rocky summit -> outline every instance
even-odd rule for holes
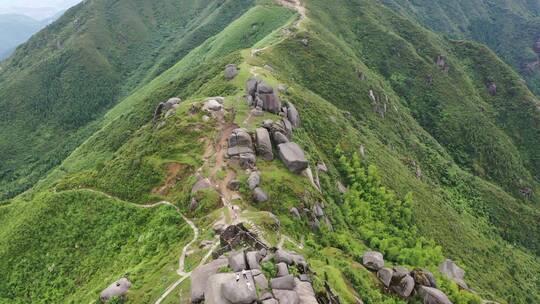
[[[364,304],[523,304],[540,303],[540,75],[540,0],[331,0],[91,0],[78,2],[0,62],[0,304],[49,303]],[[0,45],[3,37],[4,15],[0,14]]]

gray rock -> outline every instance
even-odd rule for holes
[[[268,201],[268,195],[259,187],[258,187],[253,190],[253,199],[258,203],[260,203]]]
[[[214,99],[210,99],[205,102],[203,106],[203,110],[211,112],[215,112],[220,111],[223,109],[223,105],[216,100]]]
[[[273,299],[273,295],[269,292],[266,292],[262,294],[259,298],[259,300],[264,301],[264,300]]]
[[[464,289],[468,289],[468,286],[464,280],[465,272],[464,270],[457,265],[451,260],[447,259],[440,265],[439,270],[441,273],[445,275],[452,280],[457,283],[460,287]]]
[[[400,266],[395,266],[394,268],[393,266],[393,271],[392,284],[398,284],[401,280],[404,277],[410,274],[410,272],[407,268]]]
[[[296,285],[294,277],[295,276],[289,275],[285,276],[276,278],[270,280],[270,286],[272,289],[289,290],[293,290],[297,286]]]
[[[279,98],[273,88],[268,84],[263,81],[257,85],[257,94],[259,98],[263,101],[263,109],[266,111],[277,114],[281,107],[281,103]]]
[[[248,268],[246,264],[245,256],[243,251],[242,251],[232,253],[228,256],[228,260],[229,266],[234,272],[239,272]]]
[[[278,146],[281,144],[288,143],[289,141],[289,140],[286,135],[278,131],[276,131],[273,135],[274,143]]]
[[[406,275],[406,276],[402,278],[400,282],[396,285],[392,285],[392,290],[398,295],[403,298],[408,298],[411,294],[414,289],[415,284],[414,280],[410,275]]]
[[[289,275],[289,272],[288,267],[286,263],[281,262],[276,265],[277,267],[277,277],[281,277]]]
[[[259,80],[255,78],[250,78],[246,83],[246,91],[247,95],[252,96],[254,96],[257,91],[257,88],[260,80]]]
[[[296,279],[295,280],[296,285],[295,290],[299,298],[299,303],[302,304],[318,304],[312,284],[309,282],[303,281]]]
[[[101,301],[105,302],[109,300],[114,297],[124,296],[128,291],[132,285],[130,281],[126,278],[122,278],[117,281],[108,286],[108,287],[101,292],[100,297]]]
[[[231,80],[235,78],[237,76],[238,72],[237,66],[233,64],[228,64],[225,69],[224,73],[227,80]]]
[[[244,129],[234,129],[228,141],[229,148],[228,149],[228,156],[235,156],[248,153],[252,154],[254,153],[253,149],[253,145],[251,137],[248,132]]]
[[[279,92],[286,93],[288,89],[287,85],[283,84],[279,84],[278,87],[277,86]]]
[[[247,181],[250,189],[253,190],[259,186],[260,184],[261,179],[260,176],[260,172],[256,171],[252,171],[249,176]]]
[[[382,268],[377,272],[377,276],[386,287],[389,287],[391,283],[393,275],[393,270],[389,268]]]
[[[291,213],[295,218],[300,219],[301,217],[299,210],[295,207],[292,207],[290,210]]]
[[[415,281],[416,284],[422,286],[431,287],[436,288],[437,286],[436,281],[434,275],[430,272],[426,270],[420,269],[416,269],[411,272],[411,275]]]
[[[341,194],[343,194],[347,193],[348,189],[339,181],[336,181],[338,190]]]
[[[308,168],[309,164],[306,158],[303,150],[297,144],[293,142],[281,144],[278,147],[280,157],[290,171],[299,174],[303,171]]]
[[[313,213],[316,217],[321,218],[325,215],[322,206],[320,204],[316,204],[313,208]]]
[[[209,304],[231,304],[227,299],[225,299],[222,293],[222,287],[227,281],[232,281],[236,282],[235,274],[229,273],[221,273],[219,274],[215,274],[211,276],[207,281],[205,286],[204,299],[204,303]],[[194,302],[192,299],[192,303],[198,303]]]
[[[418,293],[423,300],[423,304],[452,304],[452,303],[446,295],[441,291],[437,289],[430,287],[422,286],[418,289]]]
[[[243,153],[241,154],[240,154],[236,157],[238,160],[240,167],[244,169],[251,169],[255,167],[256,161],[256,157],[254,153]]]
[[[265,128],[257,128],[256,130],[257,148],[257,152],[264,160],[268,161],[272,161],[274,158],[271,139],[270,140],[270,135],[267,129]]]
[[[274,123],[272,120],[264,120],[262,123],[262,127],[268,130],[271,130]]]
[[[240,181],[236,180],[232,180],[228,182],[227,187],[230,190],[234,191],[238,191],[240,188]]]
[[[284,134],[290,139],[292,138],[293,130],[293,126],[291,122],[286,118],[283,118],[282,120],[282,124],[286,133]]]
[[[374,271],[377,271],[383,267],[384,267],[384,260],[383,255],[379,252],[372,251],[364,253],[363,258],[363,265],[367,268]]]
[[[210,277],[218,272],[220,268],[224,267],[228,265],[228,259],[217,259],[207,264],[199,266],[192,272],[191,279],[191,299],[193,303],[197,303],[204,300],[204,294],[206,287],[207,282]]]
[[[280,249],[275,252],[274,260],[275,258],[276,263],[280,263],[282,262],[290,266],[291,265],[293,264],[293,256],[289,253],[283,250]]]
[[[310,46],[309,45],[309,40],[306,38],[302,39],[301,39],[300,43],[301,41],[302,44],[303,45],[306,47]]]
[[[268,280],[265,275],[261,272],[255,275],[252,271],[253,277],[253,278],[257,287],[261,290],[267,290],[269,286]]]
[[[276,299],[278,300],[279,304],[300,304],[298,295],[295,291],[291,290],[282,290],[276,289],[272,291]]]
[[[245,275],[241,274],[237,274],[240,278],[237,282],[237,278],[224,282],[221,286],[221,290],[223,297],[227,300],[232,303],[245,304],[250,304],[257,300],[257,296],[255,283],[250,272],[246,272]]]
[[[247,252],[246,256],[249,269],[254,270],[254,269],[259,270],[261,269],[260,262],[262,258],[260,255],[258,251],[249,251],[251,252]]]
[[[300,125],[300,119],[299,114],[296,108],[293,104],[289,102],[288,104],[287,113],[287,117],[288,119],[291,123],[294,128],[298,128]]]
[[[262,304],[279,304],[279,303],[276,299],[272,298],[271,299],[267,299],[262,301]]]

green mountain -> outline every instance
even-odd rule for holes
[[[540,51],[540,1],[487,1],[483,0],[429,1],[382,0],[381,2],[386,4],[401,14],[417,20],[423,25],[433,30],[444,34],[454,39],[470,39],[475,40],[486,45],[523,76],[533,93],[540,94],[539,82],[540,78],[539,59],[538,55]]]
[[[9,56],[15,47],[24,42],[32,35],[42,28],[43,24],[40,22],[31,18],[22,15],[6,14],[0,14],[0,59],[3,59]]]
[[[324,1],[222,0],[96,0],[81,3],[16,50],[0,67],[0,268],[0,303],[98,303],[106,287],[125,276],[131,283],[128,293],[109,302],[142,303],[189,303],[202,287],[207,303],[252,303],[269,289],[262,284],[244,285],[252,276],[274,278],[277,274],[274,262],[285,261],[292,276],[270,281],[271,297],[288,297],[296,303],[372,303],[472,303],[540,303],[540,122],[540,102],[517,71],[511,58],[471,32],[477,16],[490,16],[499,4],[455,0],[443,2],[347,0]],[[507,0],[505,13],[531,21],[540,6],[534,1]],[[368,261],[370,251],[382,252],[387,269],[377,275]],[[464,282],[459,272],[452,278],[438,268],[448,258],[465,270]],[[493,18],[483,25],[492,30],[509,26],[508,20]],[[231,271],[259,267],[242,279]],[[425,291],[438,292],[439,302],[426,301]],[[446,6],[463,9],[467,18],[452,13]],[[126,281],[119,281],[106,291],[122,289]],[[440,32],[474,40],[453,40]],[[248,105],[249,98],[262,105],[261,109]],[[248,246],[247,255],[231,253]],[[390,289],[383,284],[390,272]],[[269,131],[272,141],[263,141]],[[287,257],[286,250],[298,253]],[[212,268],[213,276],[203,275]]]

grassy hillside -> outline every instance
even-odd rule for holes
[[[425,26],[438,32],[443,33],[453,38],[465,38],[475,40],[488,46],[526,79],[529,86],[534,93],[539,94],[540,90],[538,83],[540,71],[535,63],[538,62],[538,56],[532,48],[540,35],[539,27],[540,21],[540,2],[536,0],[530,1],[517,0],[507,1],[464,0],[444,1],[426,1],[382,0],[382,2],[400,13],[417,20]]]
[[[154,2],[140,1],[116,1],[100,0],[82,3],[71,9],[60,19],[42,31],[17,50],[13,57],[2,63],[0,71],[0,177],[0,199],[9,198],[27,189],[49,170],[58,164],[100,126],[100,119],[104,113],[138,86],[146,83],[172,65],[211,36],[215,35],[252,5],[254,1],[191,1],[175,0]]]
[[[87,302],[95,300],[101,290],[127,272],[134,285],[127,298],[128,303],[153,303],[178,276],[176,272],[179,252],[192,237],[188,227],[171,206],[141,207],[167,200],[195,222],[201,233],[186,260],[186,271],[192,270],[208,252],[197,245],[203,240],[214,241],[213,224],[219,220],[231,221],[231,215],[214,189],[194,193],[200,204],[191,209],[191,191],[198,173],[222,186],[231,172],[243,183],[233,203],[240,208],[249,228],[257,228],[273,246],[285,235],[305,246],[285,245],[307,256],[315,275],[315,292],[323,292],[325,279],[347,304],[359,297],[366,303],[406,303],[381,287],[375,276],[360,265],[363,252],[369,249],[382,251],[388,264],[427,268],[435,273],[440,287],[455,304],[479,304],[483,298],[505,303],[540,303],[540,241],[538,197],[528,202],[518,192],[524,185],[539,193],[538,148],[538,102],[514,71],[486,48],[473,42],[447,40],[373,1],[306,0],[307,18],[298,23],[299,15],[270,1],[260,1],[250,8],[232,5],[227,11],[238,18],[214,28],[204,40],[194,33],[159,47],[155,58],[139,65],[131,57],[122,63],[132,67],[130,75],[118,78],[116,105],[90,123],[75,150],[27,192],[0,206],[0,268],[8,279],[0,283],[0,302]],[[322,192],[317,191],[306,178],[290,173],[280,160],[256,162],[270,200],[257,205],[245,183],[247,177],[243,169],[218,162],[217,146],[229,128],[240,126],[253,131],[265,118],[279,118],[268,113],[258,119],[249,118],[244,96],[245,81],[256,74],[272,85],[285,84],[289,89],[280,98],[294,103],[300,112],[302,126],[294,131],[293,138],[306,152],[312,169],[321,161],[330,169],[320,175]],[[456,261],[467,270],[466,281],[475,292],[464,291],[438,273],[437,266],[446,257]],[[322,202],[331,225],[312,230],[307,218],[293,219],[289,208],[310,208]],[[175,113],[154,125],[151,120],[155,105],[176,95],[184,100]],[[226,112],[222,120],[203,118],[202,101],[211,96],[224,96]],[[165,298],[164,303],[187,303],[190,282],[186,279]],[[241,68],[233,82],[225,80],[222,69],[233,62]],[[107,58],[121,54],[121,48],[105,46],[100,51]],[[446,71],[437,66],[436,58],[443,55],[450,68]],[[490,95],[486,86],[486,81],[497,83],[497,94]],[[113,8],[129,9],[131,1],[116,1]],[[343,195],[335,185],[339,180],[350,189]],[[185,49],[183,43],[196,37],[202,41]],[[113,21],[131,12],[113,13],[108,15]],[[204,20],[219,20],[212,11]],[[156,2],[155,8],[169,3],[165,0]],[[72,245],[86,250],[66,250]]]

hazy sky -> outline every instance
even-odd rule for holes
[[[36,19],[43,19],[51,17],[59,12],[68,8],[72,6],[81,1],[82,0],[0,0],[0,14],[4,14],[8,13],[13,14],[21,14],[29,16]]]

